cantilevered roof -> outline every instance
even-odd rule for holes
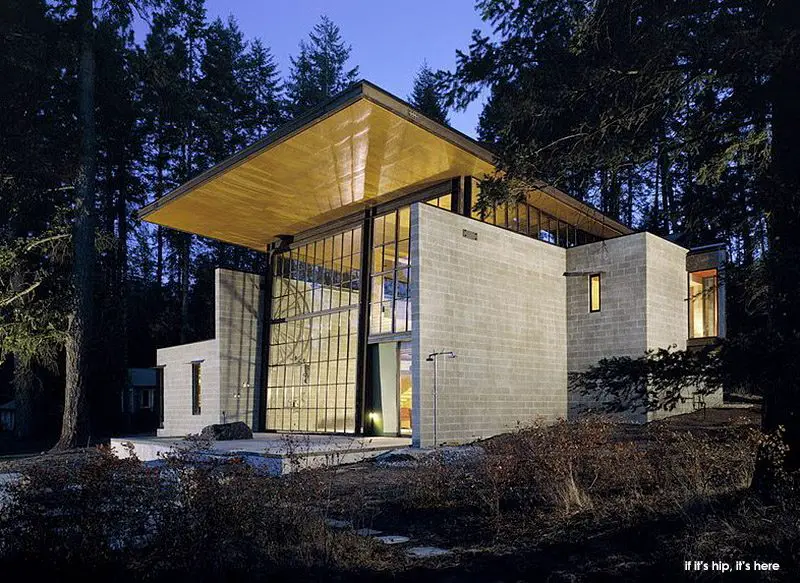
[[[291,122],[140,210],[138,216],[149,222],[260,250],[280,235],[293,235],[348,215],[370,206],[457,176],[474,176],[479,178],[494,171],[493,154],[471,138],[425,117],[403,101],[365,81],[361,81],[295,121]],[[559,191],[557,196],[537,188],[550,202],[568,206],[596,225],[598,234],[606,236],[628,233],[629,229]]]

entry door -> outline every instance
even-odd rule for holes
[[[410,435],[412,425],[412,391],[410,342],[391,341],[370,345],[371,388],[367,404],[368,412],[365,430],[368,434],[379,435]]]
[[[399,358],[398,375],[399,409],[399,426],[401,435],[411,435],[412,431],[412,387],[411,364],[411,342],[399,342],[398,347]]]

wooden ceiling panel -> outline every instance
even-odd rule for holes
[[[295,233],[321,225],[333,215],[344,216],[389,193],[407,192],[414,187],[461,175],[481,176],[493,170],[492,164],[372,101],[362,98],[276,144],[266,148],[143,215],[150,222],[262,250],[278,235]]]
[[[263,251],[279,235],[293,235],[357,212],[370,205],[377,204],[457,176],[481,177],[494,171],[491,153],[467,137],[425,118],[403,102],[367,82],[361,82],[304,117],[279,129],[264,140],[242,151],[141,210],[139,216],[150,222]],[[543,209],[601,236],[615,236],[631,230],[548,185],[533,185],[530,201]]]

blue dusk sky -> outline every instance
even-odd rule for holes
[[[371,0],[206,0],[209,20],[234,16],[247,39],[260,38],[272,51],[284,77],[288,75],[291,55],[297,55],[299,41],[306,38],[323,13],[339,25],[344,40],[352,46],[351,63],[359,66],[359,76],[370,81],[404,99],[410,94],[415,73],[425,60],[432,69],[454,69],[457,49],[467,52],[472,30],[477,28],[488,34],[490,27],[481,20],[475,9],[473,0],[406,0],[400,3]],[[466,111],[449,113],[452,127],[474,137],[483,99],[471,104]]]

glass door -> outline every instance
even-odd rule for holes
[[[365,427],[366,433],[372,435],[410,435],[412,423],[412,400],[411,355],[410,342],[389,341],[369,345],[369,369],[370,387],[367,393],[367,417]]]
[[[401,435],[411,435],[412,431],[412,387],[411,364],[411,342],[399,342],[398,347],[399,356],[398,377],[399,403],[399,426]]]

